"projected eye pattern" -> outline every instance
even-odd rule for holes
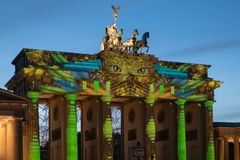
[[[209,99],[213,99],[213,90],[221,86],[221,82],[208,77],[207,72],[209,67],[208,65],[172,62],[164,61],[159,60],[152,55],[144,54],[132,54],[120,52],[108,51],[104,51],[97,54],[79,54],[41,50],[26,49],[23,51],[27,58],[28,64],[21,73],[27,80],[30,88],[35,91],[39,91],[43,93],[47,93],[62,94],[71,92],[76,93],[80,93],[83,95],[103,95],[109,93],[115,96],[123,96],[146,97],[150,94],[156,97],[163,98],[183,98],[188,100],[199,101]],[[153,86],[152,91],[149,85]]]

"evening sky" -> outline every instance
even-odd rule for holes
[[[150,49],[150,53],[155,54],[160,60],[176,61],[193,63],[208,64],[213,65],[209,70],[209,76],[224,82],[221,88],[215,90],[214,121],[240,121],[240,98],[239,94],[240,88],[240,9],[240,0],[178,0],[174,1],[168,0],[65,0],[0,0],[0,7],[0,87],[4,88],[4,86],[14,73],[14,68],[11,62],[18,53],[24,48],[44,49],[62,51],[82,53],[97,53],[104,33],[104,28],[113,23],[111,4],[121,5],[120,14],[117,23],[118,28],[123,28],[124,32],[123,40],[130,38],[130,34],[135,28],[139,30],[140,35],[146,31],[150,31],[150,37],[149,41]]]

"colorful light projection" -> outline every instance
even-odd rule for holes
[[[209,99],[213,99],[213,90],[221,85],[221,81],[215,81],[207,76],[208,65],[179,63],[173,62],[160,61],[151,55],[135,55],[123,53],[107,52],[102,52],[96,55],[82,54],[73,54],[62,52],[45,51],[39,50],[24,49],[22,53],[26,55],[28,65],[22,69],[21,76],[27,79],[32,90],[39,91],[43,93],[65,94],[66,93],[80,93],[83,95],[106,95],[111,92],[111,95],[116,96],[124,96],[147,97],[151,86],[154,91],[151,95],[156,98],[161,98],[176,99],[180,98],[193,101],[201,101]]]
[[[24,54],[27,60],[27,65],[22,68],[9,83],[9,86],[16,79],[24,78],[27,82],[32,91],[38,91],[43,94],[48,93],[56,94],[79,95],[101,96],[103,101],[108,104],[112,101],[113,97],[139,97],[144,98],[146,103],[152,107],[156,99],[179,100],[175,102],[180,106],[178,130],[178,153],[179,159],[186,159],[186,146],[184,104],[187,101],[199,101],[214,100],[213,90],[221,86],[221,81],[216,81],[208,77],[207,72],[210,65],[194,64],[160,61],[152,55],[142,54],[132,54],[109,51],[104,51],[94,55],[84,54],[78,54],[28,49],[24,49],[21,53]],[[76,122],[76,118],[72,114],[74,100],[68,97],[69,103],[69,110],[70,108],[68,123],[68,133],[69,137],[67,138],[68,144],[68,157],[76,158],[77,150],[71,146],[76,146],[76,137],[71,135],[76,135],[76,126],[71,123]],[[151,116],[146,127],[147,136],[151,140],[155,140],[155,134],[154,121]],[[107,117],[104,124],[104,136],[109,142],[112,138],[110,132],[112,132],[111,118]],[[213,147],[213,142],[210,135],[208,147],[208,159],[214,158]]]

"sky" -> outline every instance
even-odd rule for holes
[[[124,33],[123,40],[129,39],[133,29],[138,29],[140,35],[147,31],[150,32],[149,44],[150,48],[149,53],[153,54],[161,60],[208,64],[212,66],[209,70],[209,76],[213,78],[224,82],[221,87],[215,91],[214,117],[214,121],[240,122],[240,104],[239,100],[240,82],[240,19],[240,0],[181,0],[176,1],[166,0],[40,0],[0,0],[0,87],[4,88],[5,83],[14,75],[14,66],[10,63],[18,53],[24,48],[44,49],[80,53],[97,53],[99,50],[105,27],[113,23],[111,4],[121,5],[120,15],[117,21],[117,28],[123,28]]]

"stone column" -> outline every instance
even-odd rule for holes
[[[16,154],[18,157],[14,160],[21,160],[23,156],[22,153],[22,146],[23,148],[22,143],[22,119],[20,118],[16,118],[15,121],[15,128],[16,126],[15,131],[15,137],[16,139],[15,144]]]
[[[66,143],[66,152],[67,152],[66,156],[66,160],[78,160],[78,148],[77,131],[77,122],[76,107],[75,107],[77,95],[75,94],[67,94],[66,97],[68,101],[68,111],[67,124]]]
[[[21,132],[18,120],[14,118],[8,122],[7,125],[7,130],[6,134],[7,146],[6,145],[7,152],[6,150],[7,158],[5,159],[10,160],[20,160],[21,158],[21,142],[20,132]]]
[[[156,129],[154,115],[154,109],[155,97],[149,95],[145,101],[147,105],[146,108],[146,133],[147,137],[146,142],[146,146],[147,160],[155,160],[156,158],[155,140],[156,134]],[[153,93],[153,89],[151,89],[152,88],[150,84],[150,93],[150,95],[152,91]]]
[[[219,149],[217,154],[219,155],[219,160],[224,160],[224,142],[223,138],[221,138],[217,141],[219,141]]]
[[[39,135],[39,131],[38,108],[38,99],[40,95],[40,92],[29,91],[27,94],[28,98],[30,98],[32,102],[32,109],[31,107],[29,112],[30,120],[30,140],[29,157],[30,160],[40,160],[40,150]]]
[[[215,152],[215,158],[218,160],[219,160],[219,153],[218,155],[219,147],[219,140],[217,138],[214,142],[214,144],[215,148],[214,146]]]
[[[23,155],[22,153],[23,157],[23,160],[26,160],[27,158],[27,143],[26,128],[26,123],[24,122],[22,122],[22,151]]]
[[[235,137],[234,140],[234,160],[240,160],[239,154],[240,156],[239,149],[239,137]]]
[[[0,125],[0,158],[1,160],[5,160],[7,155],[6,151],[7,147],[7,141],[6,126],[8,125],[4,124],[2,125]]]
[[[176,103],[179,107],[180,109],[178,119],[178,160],[185,160],[187,159],[186,152],[186,136],[185,119],[185,114],[184,107],[186,100],[184,99],[178,99],[176,102]]]
[[[224,140],[224,160],[228,160],[229,158],[229,149],[228,138],[225,137]]]
[[[205,159],[210,160],[215,160],[215,154],[214,143],[213,126],[213,103],[215,103],[211,100],[209,100],[204,103],[206,108],[207,108],[208,113],[207,117],[208,115],[208,121],[205,123],[207,123],[207,127],[206,128],[208,132],[206,137],[208,138],[207,141],[207,158]]]
[[[7,128],[6,136],[7,134],[6,138],[7,142],[6,150],[7,149],[6,153],[7,157],[6,160],[13,160],[17,157],[15,157],[16,155],[14,145],[15,140],[16,142],[15,131],[15,127],[16,129],[15,125],[13,121],[9,121],[6,125],[7,125],[6,130]]]
[[[113,97],[110,93],[110,84],[109,81],[106,85],[107,91],[108,92],[107,94],[102,96],[103,106],[103,129],[102,127],[103,131],[103,151],[102,156],[104,160],[112,160],[113,158],[113,154],[112,137],[113,132],[112,129],[112,125],[111,110],[110,106],[109,106],[111,102]]]

